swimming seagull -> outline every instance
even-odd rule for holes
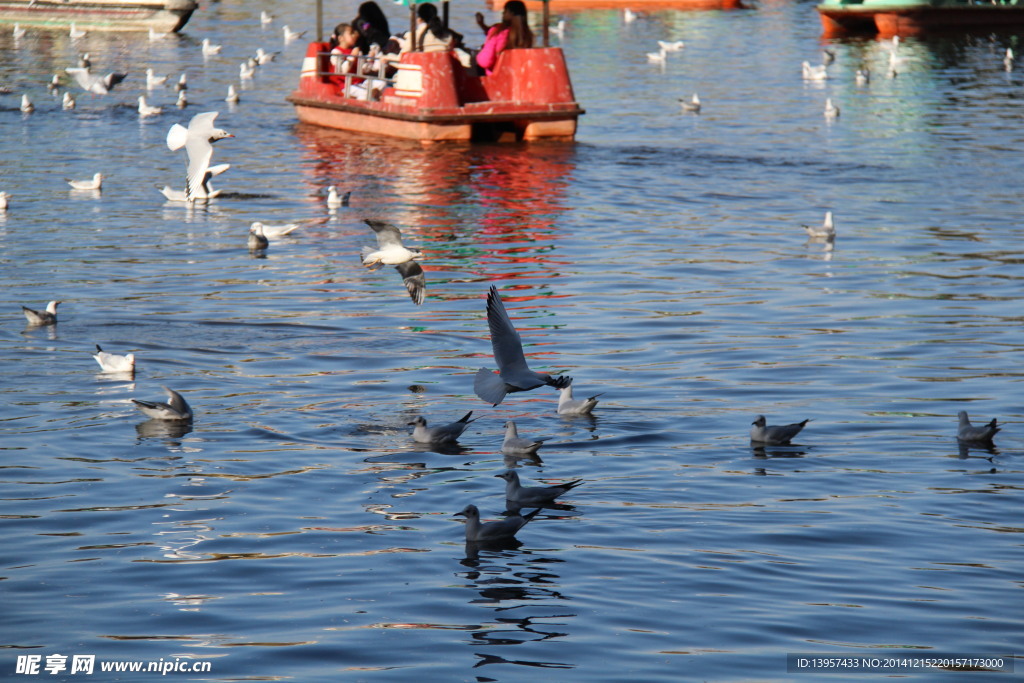
[[[328,209],[335,209],[342,206],[342,201],[338,194],[336,186],[328,186],[328,193],[326,201]]]
[[[283,32],[284,42],[287,43],[300,38],[305,35],[306,31],[292,31],[288,25],[284,25],[282,28]]]
[[[140,95],[138,99],[138,114],[143,118],[161,114],[163,111],[162,107],[149,105],[146,100],[144,95]]]
[[[834,225],[833,214],[831,211],[827,211],[825,215],[824,220],[821,226],[806,225],[802,225],[810,239],[822,239],[833,240],[836,234]]]
[[[470,411],[456,422],[434,427],[428,427],[426,419],[418,415],[413,422],[408,424],[415,426],[412,435],[414,440],[421,443],[442,444],[450,444],[455,443],[461,434],[467,429],[469,424],[474,421],[470,419],[474,411]]]
[[[864,67],[856,70],[855,77],[855,81],[858,86],[864,86],[868,84],[870,80],[870,72],[868,68]]]
[[[697,93],[694,93],[689,101],[683,98],[679,99],[683,111],[685,112],[700,113],[701,109],[701,102]]]
[[[221,45],[212,44],[209,38],[205,38],[202,40],[201,51],[203,56],[207,57],[219,54],[223,46]]]
[[[667,51],[661,47],[658,52],[648,53],[646,55],[649,63],[662,65],[666,64],[667,58]]]
[[[176,391],[164,386],[164,390],[168,393],[169,399],[168,403],[131,399],[132,403],[145,415],[151,419],[173,421],[188,421],[192,419],[193,415],[192,409],[183,397]]]
[[[61,87],[60,78],[58,74],[53,74],[52,78],[47,87],[50,92],[55,94]]]
[[[782,426],[767,426],[766,419],[763,415],[759,415],[753,423],[750,432],[750,441],[762,443],[769,445],[785,445],[801,431],[809,420],[806,419],[801,422]]]
[[[564,484],[548,486],[537,486],[525,487],[521,486],[517,471],[511,469],[494,476],[506,480],[506,500],[519,506],[525,506],[529,507],[540,506],[553,503],[555,499],[582,483],[579,479]]]
[[[260,17],[261,25],[264,26],[268,25],[273,22],[274,18],[271,14],[264,10],[262,10]]]
[[[802,74],[804,80],[815,81],[819,81],[826,80],[828,77],[826,65],[822,64],[822,65],[811,66],[809,62],[803,60],[802,65]]]
[[[135,357],[133,352],[126,355],[121,355],[104,352],[99,344],[95,344],[97,353],[92,356],[100,366],[103,372],[112,373],[134,373],[135,367]]]
[[[1003,61],[1004,66],[1007,71],[1011,71],[1013,67],[1014,58],[1014,54],[1012,48],[1007,47],[1005,55]]]
[[[10,194],[5,191],[0,191],[0,212],[8,210]]]
[[[666,52],[676,52],[682,50],[684,47],[684,41],[680,40],[674,41],[672,42],[659,40],[658,43],[660,48]]]
[[[176,91],[180,91],[187,90],[188,87],[187,82],[187,75],[184,71],[180,76],[175,86]]]
[[[22,97],[20,107],[20,111],[24,113],[32,113],[35,109],[34,105],[27,94],[23,94]]]
[[[268,53],[261,47],[257,49],[254,59],[257,63],[257,65],[262,66],[274,61],[279,53],[278,52]]]
[[[22,28],[19,23],[15,23],[13,29],[12,35],[14,40],[18,40],[26,35],[26,29]]]
[[[207,185],[211,175],[216,175],[210,165],[213,152],[212,143],[225,138],[233,138],[233,135],[221,129],[214,127],[214,121],[219,112],[203,112],[192,117],[187,128],[179,124],[174,124],[169,131],[167,137],[167,147],[173,151],[185,147],[188,159],[186,182],[186,199],[190,201],[199,198],[207,198],[212,194]]]
[[[564,39],[565,35],[566,23],[565,19],[560,19],[557,24],[557,25],[549,27],[550,33],[556,36],[560,39]]]
[[[240,79],[245,80],[252,79],[255,73],[255,69],[248,60],[241,63],[239,69],[239,75]]]
[[[188,106],[188,102],[186,92],[185,90],[180,90],[178,94],[175,104],[179,109],[183,109]]]
[[[44,311],[39,311],[23,306],[22,307],[23,312],[29,324],[33,326],[52,325],[57,322],[57,306],[62,302],[58,301],[50,301]]]
[[[627,8],[623,10],[623,19],[624,23],[628,24],[633,23],[637,18],[637,16],[631,9]]]
[[[560,394],[557,409],[557,413],[563,415],[590,415],[598,402],[597,397],[603,394],[597,394],[582,400],[574,399],[572,389],[572,379],[564,386],[559,388]]]
[[[75,109],[76,103],[75,99],[69,91],[65,91],[63,95],[62,104],[62,109],[67,110]]]
[[[826,98],[826,101],[824,111],[824,116],[828,119],[833,119],[838,118],[840,114],[840,110],[838,106],[834,105],[831,98]]]
[[[238,103],[240,99],[236,89],[233,84],[229,84],[227,94],[225,98],[225,101],[232,104]]]
[[[554,377],[548,373],[536,372],[529,368],[524,354],[521,340],[511,321],[495,286],[491,285],[487,298],[487,315],[493,353],[498,367],[498,375],[487,368],[479,368],[474,379],[474,392],[483,400],[494,405],[500,404],[507,393],[531,390],[546,385],[560,389],[572,383],[571,377],[564,376]]]
[[[160,33],[153,28],[151,26],[148,31],[148,35],[149,41],[154,42],[161,40],[169,34],[164,33]]]
[[[465,537],[467,542],[474,542],[513,538],[516,533],[539,513],[541,507],[524,516],[517,513],[508,516],[501,520],[494,521],[481,524],[479,511],[475,505],[469,504],[461,511],[455,514],[467,517],[465,528]]]
[[[63,70],[75,79],[76,83],[84,90],[99,95],[104,95],[109,93],[113,88],[127,77],[127,74],[117,73],[110,73],[105,76],[94,75],[90,72],[89,67],[67,67]]]
[[[152,68],[147,68],[146,73],[146,86],[147,90],[152,90],[159,86],[164,85],[168,79],[168,75],[160,76],[156,76]]]
[[[507,455],[528,456],[535,456],[538,450],[547,438],[534,440],[522,438],[518,435],[517,427],[514,421],[509,420],[505,424],[506,431],[502,444],[502,453]]]
[[[994,436],[1001,429],[997,424],[997,420],[994,418],[988,423],[983,426],[976,427],[972,425],[966,411],[959,411],[958,415],[959,423],[957,437],[960,441],[978,443],[991,443]]]
[[[87,32],[83,30],[79,30],[76,26],[75,22],[70,22],[69,37],[73,40],[81,39],[87,35]]]
[[[69,180],[68,183],[74,190],[85,190],[89,191],[101,189],[104,177],[102,173],[95,173],[91,180]]]

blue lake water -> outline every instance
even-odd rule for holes
[[[206,3],[178,38],[91,34],[75,45],[63,34],[0,35],[0,140],[0,188],[13,196],[0,221],[0,500],[3,678],[81,680],[85,674],[16,675],[18,657],[86,654],[98,661],[209,663],[209,672],[167,674],[180,680],[513,681],[814,680],[822,675],[787,671],[787,654],[1014,654],[1024,637],[1020,605],[1024,487],[1021,156],[1024,65],[1007,72],[1001,58],[1016,35],[950,36],[902,40],[897,78],[887,78],[888,43],[868,37],[824,42],[812,3],[786,3],[740,12],[655,12],[626,27],[614,10],[572,13],[563,43],[583,116],[575,144],[424,146],[299,126],[284,97],[294,86],[305,43],[282,44],[280,27],[313,28],[311,8],[234,1]],[[577,397],[602,393],[593,419],[558,417],[553,389],[516,394],[494,408],[473,396],[472,375],[493,364],[483,302],[491,283],[500,290],[535,368],[573,376]],[[467,550],[458,510],[473,502],[489,520],[504,512],[502,425],[512,418],[524,436],[549,437],[537,462],[514,462],[526,483],[586,481],[519,532],[519,548]],[[163,144],[169,125],[210,109],[236,138],[217,142],[214,161],[233,165],[216,183],[225,196],[193,209],[165,202],[157,188],[183,185],[184,157]],[[365,217],[394,222],[424,254],[428,299],[415,307],[392,268],[369,273],[359,265],[359,248],[374,242]],[[108,97],[79,94],[77,109],[64,112],[44,84],[86,51],[98,71],[132,72]],[[197,416],[187,431],[147,423],[130,398],[163,400],[163,384],[185,394]],[[450,422],[472,409],[476,418],[456,449],[427,450],[409,437],[413,417]],[[179,113],[170,87],[148,97],[166,112],[141,122],[134,108],[147,68],[188,79],[190,107]],[[758,413],[774,424],[812,419],[791,447],[752,448],[747,433]],[[959,410],[1004,424],[993,449],[957,447]],[[222,101],[241,61],[261,46],[283,52],[244,87],[237,107]],[[253,220],[305,225],[257,258],[245,246]],[[91,356],[95,344],[139,359],[135,379],[100,374]],[[62,300],[56,327],[27,329],[19,305],[37,308]],[[820,223],[827,209],[837,218],[835,246],[807,240],[800,224]],[[820,63],[824,46],[837,56],[825,83],[803,81],[800,62]],[[657,39],[687,42],[663,67],[646,63]],[[108,174],[100,194],[69,192],[66,179]],[[351,192],[351,205],[329,215],[322,200],[329,184]],[[471,5],[453,6],[453,23],[478,44]],[[974,680],[981,673],[906,673],[914,680]],[[677,100],[697,92],[704,104],[701,115],[683,114]],[[97,673],[95,680],[152,680],[156,674]],[[222,55],[203,61],[201,38],[224,44]],[[17,111],[21,91],[37,102],[31,116]],[[826,97],[842,108],[836,121],[823,117]],[[265,7],[278,16],[267,30],[257,20]],[[873,71],[869,85],[854,83],[862,64]],[[403,11],[388,5],[394,29],[404,26]],[[355,15],[349,2],[327,24]]]

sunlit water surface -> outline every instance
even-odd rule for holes
[[[1,188],[13,196],[0,225],[2,521],[2,677],[13,676],[18,655],[93,654],[100,661],[210,661],[209,674],[173,674],[183,680],[791,680],[786,653],[1012,653],[1024,636],[1021,614],[1022,405],[1021,101],[1024,71],[1003,69],[1006,35],[903,40],[899,76],[887,79],[888,45],[866,38],[827,43],[838,57],[825,84],[804,83],[799,63],[821,61],[820,28],[812,4],[784,4],[747,12],[643,14],[628,28],[612,10],[573,14],[563,43],[584,115],[575,144],[425,147],[298,126],[285,96],[294,86],[305,44],[282,45],[280,25],[313,28],[310,8],[234,1],[205,4],[179,38],[92,34],[75,45],[63,34],[0,35],[0,80],[15,93],[0,98]],[[576,395],[602,394],[594,419],[560,419],[551,389],[513,395],[495,409],[473,396],[472,374],[493,364],[482,297],[493,282],[504,297],[534,367],[575,377]],[[502,424],[511,418],[525,435],[549,438],[537,462],[515,462],[527,483],[583,478],[586,482],[519,532],[521,547],[472,552],[455,512],[474,502],[488,519],[504,512]],[[236,138],[217,143],[214,161],[233,164],[217,184],[226,196],[194,211],[164,201],[156,188],[182,185],[185,158],[163,144],[169,124],[209,109]],[[427,302],[414,307],[393,268],[369,273],[358,264],[360,246],[374,243],[366,217],[395,222],[426,254]],[[65,113],[44,83],[87,51],[98,71],[130,70],[130,78],[106,98],[79,94],[77,110]],[[150,94],[166,113],[140,122],[134,107],[147,65],[172,77],[188,72],[190,107],[179,113],[170,87]],[[162,384],[182,392],[197,412],[191,429],[147,423],[128,399],[163,399]],[[473,409],[476,418],[456,449],[427,450],[409,438],[413,416],[446,423]],[[760,413],[774,423],[812,419],[793,447],[751,448],[748,424]],[[1006,424],[993,449],[957,448],[957,411]],[[251,221],[309,223],[258,258],[246,249],[247,227]],[[237,107],[222,102],[242,60],[260,45],[283,53],[244,87]],[[94,344],[139,357],[135,379],[98,374]],[[19,305],[40,306],[62,300],[57,327],[26,329]],[[820,221],[834,210],[838,234],[833,248],[807,240],[800,224]],[[658,39],[687,41],[663,68],[646,62]],[[69,192],[65,179],[109,174],[101,195]],[[330,184],[352,193],[350,206],[329,215],[322,198]],[[472,4],[453,7],[454,23],[477,45]],[[700,116],[681,113],[677,100],[697,91],[705,105]],[[202,60],[201,38],[225,45],[220,56]],[[873,71],[869,85],[856,86],[853,72],[863,64]],[[259,4],[278,15],[272,27],[260,30]],[[23,90],[37,102],[34,115],[17,111]],[[837,121],[823,117],[826,96],[842,108]],[[405,15],[388,5],[396,30]]]

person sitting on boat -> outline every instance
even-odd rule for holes
[[[446,51],[452,49],[461,42],[462,36],[447,28],[440,19],[435,5],[431,3],[421,3],[416,6],[417,21],[416,32],[416,47],[418,51],[428,52]],[[400,55],[413,51],[413,47],[410,37],[410,32],[406,32],[403,37],[399,39],[400,48]]]
[[[341,23],[335,28],[329,43],[331,49],[330,66],[336,75],[331,80],[338,84],[340,88],[345,88],[346,80],[350,83],[345,96],[366,100],[367,90],[361,77],[346,77],[345,74],[357,73],[359,57],[362,53],[358,44],[359,40],[359,34],[353,26],[347,23]]]
[[[492,74],[501,52],[506,49],[529,48],[533,47],[533,35],[528,25],[526,7],[522,0],[509,0],[505,4],[503,10],[502,21],[488,28],[484,22],[483,16],[479,11],[476,15],[478,25],[486,31],[486,38],[482,47],[476,56],[478,66],[483,70],[485,75]]]
[[[351,23],[359,35],[359,47],[362,54],[369,54],[372,45],[376,44],[379,51],[385,51],[391,38],[391,34],[387,18],[377,3],[372,0],[360,4],[357,16]]]

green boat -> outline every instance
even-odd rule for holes
[[[827,0],[817,6],[826,38],[858,33],[878,34],[883,37],[915,35],[928,32],[939,31],[982,29],[990,30],[1024,28],[1024,2],[983,2],[964,0]]]

